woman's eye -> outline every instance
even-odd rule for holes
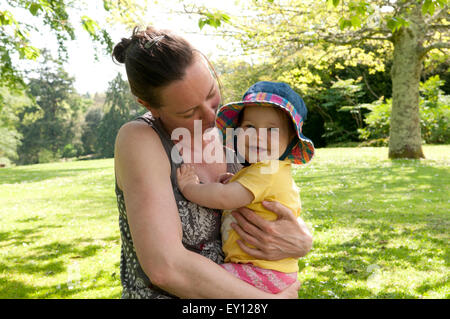
[[[194,116],[195,112],[193,112],[187,115],[184,115],[183,118],[192,118],[190,117]]]

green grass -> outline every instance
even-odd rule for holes
[[[299,298],[450,298],[449,272],[450,256],[448,247],[450,199],[448,186],[450,178],[450,146],[424,146],[426,160],[387,160],[387,148],[350,148],[318,149],[311,164],[295,169],[294,176],[300,188],[303,208],[302,216],[314,233],[314,245],[312,251],[299,261],[301,286]],[[120,239],[114,189],[113,160],[109,159],[24,166],[0,169],[0,298],[119,298],[121,293],[119,269],[120,251]]]
[[[300,298],[450,298],[449,272],[450,256],[449,251],[450,199],[449,192],[450,170],[450,146],[425,146],[426,160],[387,160],[387,148],[353,148],[319,149],[311,165],[296,169],[295,178],[300,188],[303,207],[303,217],[313,231],[314,243],[312,251],[304,258],[299,261],[302,288],[299,294]]]

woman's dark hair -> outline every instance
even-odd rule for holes
[[[131,38],[124,38],[114,47],[112,55],[114,60],[125,65],[128,79],[131,91],[136,97],[148,103],[155,108],[161,107],[161,103],[159,94],[159,90],[164,87],[175,81],[183,78],[186,70],[193,62],[195,49],[183,38],[174,34],[167,30],[158,30],[152,27],[148,27],[144,30],[134,27]]]

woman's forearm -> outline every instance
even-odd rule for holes
[[[230,299],[235,298],[264,299],[273,298],[277,298],[277,295],[266,293],[235,277],[209,259],[185,249],[183,249],[173,260],[170,267],[168,267],[164,273],[164,279],[158,283],[154,283],[164,290],[181,298],[204,298],[219,299],[226,298]]]

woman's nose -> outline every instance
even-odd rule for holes
[[[213,108],[206,106],[205,105],[202,109],[202,120],[208,123],[214,123],[215,117],[215,111]]]

